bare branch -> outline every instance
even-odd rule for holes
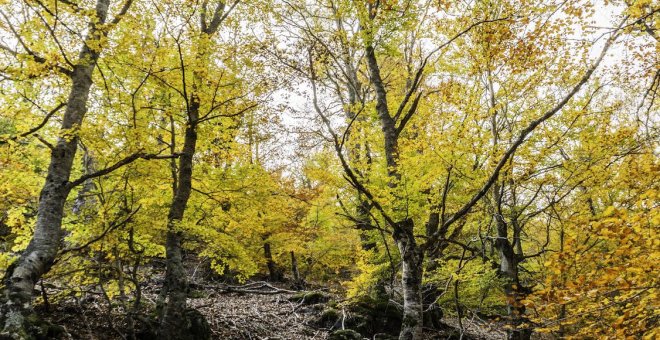
[[[202,118],[197,121],[199,123],[217,118],[221,118],[222,117],[226,118],[237,117],[242,115],[248,111],[257,107],[259,105],[255,103],[254,103],[234,113],[228,114],[219,114],[211,116],[206,116]]]
[[[63,249],[60,253],[60,255],[70,252],[74,251],[78,251],[82,250],[99,241],[105,237],[108,233],[119,228],[123,226],[130,221],[135,214],[139,211],[141,207],[139,206],[125,218],[120,221],[116,221],[106,228],[102,233],[90,240],[79,246]]]
[[[55,108],[48,112],[40,124],[33,128],[27,131],[20,134],[21,135],[11,137],[6,139],[0,139],[0,145],[4,144],[11,140],[15,141],[19,138],[26,137],[36,132],[46,125],[50,118],[56,113],[63,107],[66,106],[66,103],[59,103]]]
[[[152,159],[169,159],[176,158],[180,156],[180,154],[165,155],[155,154],[150,154],[139,152],[126,157],[110,166],[104,169],[88,174],[84,175],[77,179],[68,183],[67,186],[70,189],[85,182],[86,180],[103,176],[108,174],[114,171],[139,159],[151,160]]]

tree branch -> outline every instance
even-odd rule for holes
[[[488,19],[479,21],[472,24],[465,29],[454,36],[444,43],[440,45],[426,56],[417,70],[411,86],[400,104],[394,117],[396,122],[400,117],[413,94],[418,88],[421,82],[423,72],[431,57],[433,55],[449,45],[462,36],[466,34],[474,28],[482,24],[506,20],[510,20],[509,16],[504,18]],[[397,129],[400,132],[405,127],[405,123],[402,122]],[[408,112],[407,116],[412,115],[415,110],[411,107]],[[407,117],[406,122],[411,117]],[[418,101],[419,97],[414,100]]]
[[[133,2],[133,0],[126,0],[120,11],[113,19],[110,24],[113,25],[115,25],[119,23],[123,17],[125,15],[132,4]]]
[[[45,64],[47,60],[30,49],[15,29],[8,17],[4,12],[0,10],[0,15],[7,21],[7,26],[13,34],[17,41],[21,45],[28,55],[32,56],[34,61],[41,64]],[[68,76],[72,76],[73,71],[64,67],[60,65],[54,65],[53,67],[57,70],[63,74]],[[0,48],[8,52],[16,57],[20,54],[18,51],[14,50],[9,47],[5,45],[0,44]]]
[[[63,107],[66,106],[66,103],[59,103],[55,108],[48,112],[40,124],[33,128],[16,136],[11,137],[4,139],[0,139],[0,145],[4,144],[11,140],[15,141],[19,138],[26,137],[36,132],[46,125],[50,118],[56,113]]]
[[[384,209],[369,190],[361,183],[348,163],[342,152],[342,145],[337,134],[333,129],[329,120],[325,115],[319,106],[318,99],[316,81],[316,76],[313,67],[313,61],[310,52],[310,78],[312,90],[312,101],[315,110],[322,120],[332,137],[336,153],[339,159],[345,174],[344,178],[356,189],[365,195],[373,205],[381,214],[386,221],[394,228],[397,228],[398,224],[386,213]]]
[[[204,118],[198,119],[198,123],[204,122],[210,120],[223,117],[226,118],[237,117],[242,115],[246,112],[257,107],[259,105],[256,103],[254,103],[234,113],[226,114],[219,114],[211,116],[205,116]]]
[[[126,223],[130,222],[131,218],[141,209],[138,207],[134,211],[129,214],[126,218],[121,221],[113,223],[104,230],[101,234],[94,238],[86,242],[82,245],[75,247],[63,249],[60,253],[60,255],[70,252],[75,251],[79,251],[104,238],[109,232],[114,230],[125,225]]]
[[[497,164],[490,177],[480,190],[459,210],[444,223],[443,227],[447,227],[468,213],[472,208],[488,191],[498,178],[500,172],[509,159],[524,142],[527,137],[541,124],[553,116],[563,108],[579,91],[585,83],[589,80],[604,58],[609,49],[618,36],[620,28],[624,24],[622,22],[617,29],[607,41],[599,56],[592,66],[589,68],[580,80],[566,96],[555,106],[540,117],[529,124],[526,128],[521,131],[519,136],[502,157]],[[432,240],[440,236],[437,232],[429,238]]]
[[[126,157],[110,166],[104,169],[88,174],[84,175],[77,179],[68,183],[66,188],[71,189],[85,182],[86,180],[103,176],[108,174],[114,171],[139,159],[151,160],[152,159],[169,159],[176,158],[180,156],[180,154],[167,155],[153,154],[147,154],[142,152],[138,152]]]

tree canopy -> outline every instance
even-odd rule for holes
[[[361,312],[378,319],[377,305],[395,311],[390,326],[365,321],[352,328],[359,338],[388,333],[401,339],[433,338],[451,322],[461,338],[468,330],[465,321],[479,319],[515,340],[547,335],[556,338],[654,338],[658,336],[659,172],[660,3],[656,0],[605,1],[419,0],[164,0],[0,1],[0,267],[4,272],[0,338],[23,339],[57,337],[39,321],[50,306],[97,297],[116,320],[113,337],[138,340],[145,328],[164,339],[205,339],[217,334],[194,301],[194,292],[221,289],[229,294],[291,294],[295,291],[329,291],[336,301],[315,301],[307,294],[298,303],[328,303],[317,324],[333,339],[343,339]]]

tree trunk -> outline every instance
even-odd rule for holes
[[[404,340],[421,339],[422,334],[423,318],[422,289],[421,289],[423,270],[422,265],[424,256],[419,246],[417,245],[412,232],[413,220],[407,219],[400,224],[407,231],[403,233],[395,233],[394,238],[401,254],[402,262],[402,277],[403,297],[404,301],[403,308],[403,319],[399,339]]]
[[[403,319],[399,340],[421,339],[423,322],[422,283],[423,270],[422,266],[424,255],[420,246],[416,243],[414,235],[414,223],[412,219],[406,218],[390,222],[393,229],[393,238],[400,252],[402,260],[402,281],[404,302],[403,307]],[[398,134],[395,119],[390,115],[385,87],[381,75],[373,45],[367,45],[365,51],[370,81],[376,93],[376,109],[383,134],[384,149],[391,192],[396,199],[392,210],[396,216],[406,216],[407,212],[404,199],[399,195],[398,184],[401,179],[398,161],[399,154],[398,145]]]
[[[497,239],[495,242],[495,247],[498,252],[500,260],[500,270],[506,281],[504,289],[506,294],[509,329],[507,331],[507,339],[528,340],[531,335],[531,329],[519,327],[527,320],[524,317],[525,308],[521,301],[525,296],[524,290],[520,285],[518,273],[518,262],[519,256],[522,256],[522,247],[520,237],[521,229],[516,220],[512,221],[514,244],[510,242],[508,236],[508,225],[504,218],[502,208],[504,197],[503,191],[505,182],[496,181],[492,187],[493,192],[495,216],[497,232]],[[493,147],[493,151],[496,152],[498,147],[500,137],[497,122],[497,105],[494,87],[490,71],[488,71],[488,91],[490,95],[490,106],[494,113],[491,117],[491,128]],[[517,255],[515,249],[519,249]],[[512,162],[513,156],[510,161]]]
[[[165,287],[167,294],[167,301],[162,311],[160,335],[165,339],[188,339],[188,333],[186,311],[187,289],[187,279],[182,257],[182,233],[179,229],[178,225],[182,220],[192,189],[192,177],[193,159],[197,142],[196,121],[198,116],[199,102],[193,100],[189,114],[189,121],[185,131],[183,151],[179,159],[179,168],[177,188],[171,204],[168,219],[168,227],[166,245],[166,266]]]
[[[202,85],[203,75],[199,69],[192,69],[193,77],[190,94],[187,100],[187,118],[183,149],[179,160],[178,177],[176,182],[175,191],[168,218],[168,227],[166,249],[167,264],[164,290],[167,294],[167,301],[162,311],[160,329],[161,338],[168,339],[191,339],[210,338],[210,331],[203,315],[199,311],[186,311],[187,285],[187,280],[182,261],[182,233],[177,225],[183,220],[184,214],[192,189],[193,158],[195,154],[197,139],[197,127],[200,117],[200,99],[198,95],[198,90]],[[216,33],[220,25],[226,17],[225,8],[225,2],[221,1],[216,4],[211,21],[207,23],[206,16],[208,3],[204,2],[201,9],[200,33],[209,38]],[[195,59],[202,64],[210,61],[210,55],[206,46],[198,44]],[[197,334],[197,330],[191,328],[196,328],[209,334]],[[186,72],[185,67],[180,72]]]
[[[304,285],[303,281],[300,276],[297,260],[294,251],[290,251],[291,259],[291,267],[294,280],[294,286],[297,288],[302,289]]]
[[[507,225],[500,214],[497,218],[497,223],[498,237],[495,245],[498,251],[500,259],[500,270],[502,274],[506,279],[505,287],[504,287],[507,300],[507,307],[508,321],[510,328],[507,332],[507,339],[512,340],[529,340],[531,336],[531,330],[522,325],[528,320],[524,317],[525,307],[521,302],[526,296],[525,290],[520,284],[518,272],[518,257],[514,251],[514,247],[508,239],[507,230]]]
[[[269,242],[265,242],[263,247],[264,249],[264,255],[266,260],[269,273],[269,278],[271,282],[275,282],[280,281],[281,277],[279,272],[273,259],[271,249],[271,245]]]
[[[359,92],[362,86],[357,73],[348,43],[342,40],[342,59],[345,70],[345,86],[348,93],[348,101],[347,105],[344,109],[347,121],[364,120],[364,117],[358,117],[355,111],[360,99]],[[376,242],[370,238],[369,231],[374,230],[374,226],[372,225],[370,212],[371,210],[370,202],[358,191],[356,194],[357,205],[356,218],[356,228],[359,232],[362,249],[366,251],[376,248]],[[350,159],[356,162],[365,160],[367,164],[371,164],[371,158],[367,140],[362,146],[359,142],[350,148],[348,154]],[[337,29],[342,32],[346,32],[344,28],[343,23],[338,16],[335,22]],[[357,133],[358,139],[362,132],[362,128],[358,127]],[[347,131],[346,139],[352,138],[350,131]],[[384,284],[382,281],[376,284]]]
[[[358,199],[357,214],[356,218],[357,220],[356,227],[359,231],[361,242],[361,246],[363,250],[368,251],[376,248],[377,244],[370,236],[368,232],[375,229],[371,221],[369,202],[365,200],[358,194],[357,201]]]
[[[440,242],[436,240],[428,245],[426,249],[426,257],[431,260],[428,264],[427,270],[432,271],[437,269],[438,262],[432,260],[437,258],[439,255]],[[440,213],[433,211],[429,214],[429,216],[425,226],[427,236],[434,235],[438,230],[440,222]],[[437,209],[437,207],[432,207],[432,210]],[[442,237],[446,236],[443,233],[441,236]]]
[[[507,339],[512,340],[529,340],[531,334],[531,330],[523,325],[527,320],[524,316],[525,311],[525,307],[521,302],[526,296],[525,288],[520,285],[518,266],[521,253],[516,253],[515,247],[521,247],[515,243],[510,242],[508,235],[508,230],[509,226],[503,216],[502,205],[503,200],[502,187],[499,183],[493,184],[493,190],[496,212],[495,216],[497,232],[497,238],[495,244],[500,260],[500,271],[506,280],[504,287],[506,297],[508,322]],[[513,220],[512,224],[514,228],[514,239],[520,233],[515,231],[520,229]]]
[[[4,323],[2,335],[17,338],[29,337],[25,328],[25,316],[32,310],[32,296],[35,284],[52,266],[60,246],[62,217],[65,203],[71,188],[68,184],[79,138],[71,130],[80,126],[87,111],[87,103],[92,83],[92,74],[100,53],[89,48],[87,44],[83,44],[79,54],[79,61],[70,75],[72,84],[60,130],[62,134],[51,151],[51,158],[45,183],[40,193],[36,224],[33,236],[28,246],[17,261],[10,266],[5,275],[5,301],[2,315]],[[97,30],[97,25],[106,22],[109,4],[109,0],[98,0],[96,6],[98,24],[91,23],[89,33],[85,40],[99,40],[103,33]]]
[[[82,184],[82,188],[78,192],[77,196],[73,203],[72,212],[77,215],[85,213],[87,209],[93,206],[96,202],[95,198],[89,195],[96,190],[96,185],[93,179],[89,178]],[[90,154],[86,148],[82,147],[84,152],[82,156],[82,167],[86,175],[92,174],[96,171],[93,157]],[[86,222],[90,220],[90,214],[87,214],[82,216]]]

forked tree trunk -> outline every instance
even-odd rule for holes
[[[10,266],[5,275],[5,301],[2,309],[4,322],[2,335],[21,339],[29,337],[25,328],[25,316],[31,312],[33,292],[36,283],[52,266],[60,246],[62,217],[65,203],[71,189],[69,181],[79,138],[75,133],[71,133],[72,129],[80,126],[87,111],[87,103],[92,83],[92,75],[101,51],[91,49],[84,43],[79,54],[79,63],[75,65],[70,76],[72,84],[60,130],[62,134],[51,151],[51,158],[45,183],[40,193],[36,224],[33,236],[28,246],[17,261]],[[85,40],[99,40],[103,33],[96,29],[98,25],[106,22],[109,4],[109,0],[98,0],[96,4],[96,14],[98,18],[98,24],[91,23],[89,33]]]
[[[404,296],[403,307],[403,320],[399,340],[412,340],[421,338],[423,322],[422,281],[423,271],[422,265],[424,257],[423,251],[416,241],[414,235],[414,223],[412,219],[407,218],[392,223],[393,233],[393,238],[400,252],[402,260],[402,283]],[[398,196],[398,184],[401,179],[398,161],[399,154],[398,145],[399,132],[397,128],[396,121],[391,115],[388,108],[387,93],[382,78],[373,46],[367,45],[365,51],[370,80],[376,94],[376,108],[382,129],[386,163],[388,167],[389,186],[396,199],[392,210],[397,214],[402,215],[406,214],[405,200]]]

